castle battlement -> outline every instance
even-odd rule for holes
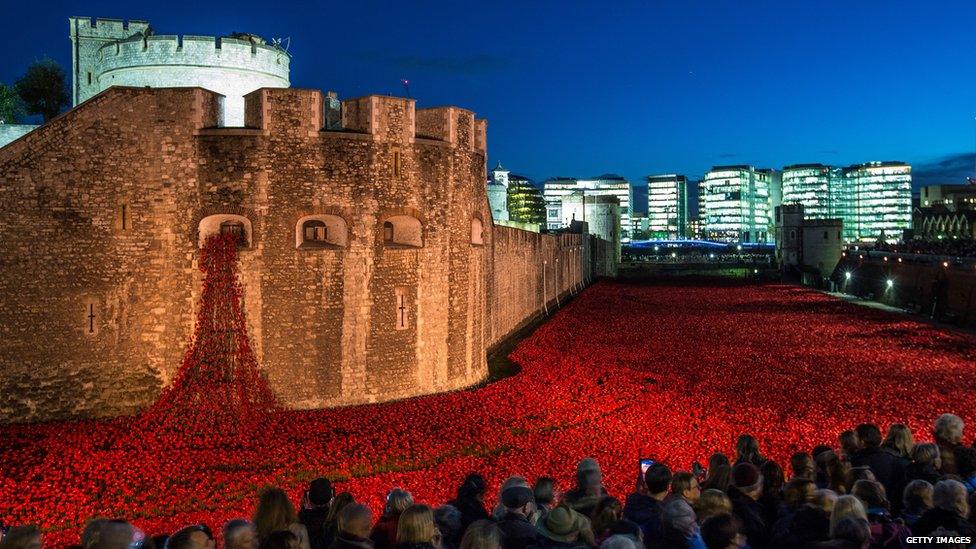
[[[180,66],[198,66],[236,69],[263,73],[288,81],[290,54],[276,46],[226,37],[187,35],[151,35],[147,36],[134,36],[126,40],[106,44],[98,49],[97,66],[100,75],[113,71],[137,67]]]
[[[407,144],[419,139],[434,141],[471,151],[485,152],[486,121],[475,118],[475,113],[469,110],[452,106],[416,109],[416,100],[383,95],[369,95],[341,101],[341,128],[346,131],[369,135],[374,141]],[[324,96],[320,90],[298,89],[262,88],[245,96],[245,126],[273,131],[319,131],[324,129]],[[278,127],[279,120],[285,124]]]
[[[226,37],[191,35],[156,35],[147,21],[112,19],[93,19],[89,17],[71,17],[69,30],[73,49],[72,73],[73,103],[77,105],[111,86],[154,87],[202,87],[222,95],[223,115],[219,125],[237,127],[244,126],[244,95],[265,87],[289,88],[290,55],[283,49],[251,34],[236,34]]]
[[[69,20],[72,32],[82,36],[91,38],[122,39],[138,33],[144,33],[151,28],[147,20],[128,20],[109,18],[94,18],[86,16],[72,16]]]

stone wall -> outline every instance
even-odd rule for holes
[[[179,35],[146,35],[149,24],[143,21],[94,20],[84,17],[72,17],[69,21],[73,48],[75,105],[112,86],[155,87],[199,86],[223,95],[225,116],[218,121],[221,126],[239,127],[244,125],[244,95],[264,87],[289,87],[289,53],[273,45],[226,37]]]
[[[861,251],[849,251],[838,264],[831,277],[839,291],[879,301],[883,303],[949,322],[969,328],[976,327],[976,265],[972,259],[958,260],[909,254]],[[892,280],[892,285],[888,287],[887,280]],[[851,273],[850,279],[846,277],[845,273]]]
[[[485,122],[456,107],[416,110],[412,99],[372,96],[343,102],[345,130],[324,132],[320,91],[264,88],[246,96],[247,128],[217,128],[220,96],[200,88],[115,88],[104,92],[0,150],[0,237],[6,252],[0,261],[0,422],[125,415],[147,408],[175,375],[192,331],[203,278],[198,268],[200,242],[227,223],[241,223],[245,236],[239,258],[249,336],[267,380],[284,405],[296,409],[376,402],[462,388],[481,382],[487,375],[486,350],[590,281],[595,239],[577,234],[547,235],[492,225],[485,188]],[[307,241],[304,223],[314,221],[328,227],[328,239]]]
[[[488,337],[489,345],[497,344],[526,324],[530,323],[540,315],[555,309],[568,294],[581,290],[592,278],[588,252],[593,236],[563,233],[559,234],[543,234],[502,226],[494,226],[493,233],[492,269],[491,322]]]
[[[220,97],[200,88],[176,89],[112,88],[0,151],[0,236],[7,249],[0,275],[0,319],[0,418],[9,421],[116,415],[135,412],[149,405],[175,374],[191,330],[202,277],[196,268],[201,234],[236,218],[246,221],[248,237],[240,262],[250,337],[271,386],[288,407],[305,408],[381,401],[469,386],[485,378],[486,273],[490,272],[491,230],[473,239],[472,226],[490,220],[484,186],[485,150],[476,148],[477,125],[471,112],[451,107],[437,110],[451,121],[439,134],[415,140],[413,100],[370,96],[367,131],[322,131],[321,93],[312,90],[262,89],[246,97],[252,129],[214,129]],[[298,220],[331,215],[347,228],[342,244],[303,248]],[[384,242],[384,223],[397,223],[396,233],[410,234],[412,220],[417,223],[419,246]]]

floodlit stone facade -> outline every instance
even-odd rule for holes
[[[289,87],[289,69],[290,57],[285,50],[254,35],[242,35],[235,37],[156,35],[147,21],[70,17],[69,33],[72,43],[73,104],[77,105],[111,86],[202,87],[223,95],[223,119],[218,120],[220,126],[244,126],[244,95],[263,87]]]
[[[241,238],[240,264],[249,334],[258,359],[275,393],[290,408],[311,408],[383,401],[466,387],[479,382],[487,375],[486,350],[590,280],[590,240],[586,234],[545,235],[492,225],[485,188],[486,122],[461,108],[415,109],[414,100],[373,96],[343,101],[341,129],[325,130],[323,95],[312,90],[262,88],[246,96],[245,128],[219,128],[220,96],[200,88],[112,88],[0,150],[0,236],[5,250],[0,277],[0,422],[108,416],[138,412],[151,404],[176,372],[192,330],[202,277],[197,265],[201,240],[213,232],[236,232]]]

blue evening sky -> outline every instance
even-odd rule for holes
[[[919,181],[959,180],[972,173],[976,141],[976,2],[971,0],[923,1],[802,1],[782,0],[541,2],[276,2],[247,0],[176,2],[83,1],[9,2],[4,9],[6,25],[0,36],[0,82],[12,83],[35,57],[52,56],[70,71],[69,15],[148,19],[158,34],[226,34],[237,30],[290,39],[292,86],[336,90],[342,98],[374,93],[403,95],[400,78],[407,78],[419,106],[459,105],[489,120],[489,167],[499,160],[508,168],[538,180],[557,175],[587,176],[616,171],[638,184],[644,175],[676,172],[697,178],[712,165],[745,163],[776,168],[792,163],[820,162],[840,165],[871,160],[904,160],[914,163]]]

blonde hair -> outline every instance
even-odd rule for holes
[[[432,509],[429,506],[421,504],[414,504],[406,508],[400,516],[398,523],[396,539],[397,544],[406,543],[417,543],[432,542],[435,535],[435,526]]]
[[[937,468],[939,468],[941,460],[940,450],[937,444],[931,443],[921,443],[914,446],[911,453],[911,457],[914,462],[921,464],[930,464]]]
[[[964,422],[960,417],[955,415],[946,413],[940,416],[936,421],[934,425],[934,435],[938,438],[946,442],[953,443],[959,443],[963,437]]]
[[[846,518],[862,519],[867,520],[866,512],[863,505],[859,499],[851,495],[844,495],[837,498],[832,510],[830,517],[830,535],[832,539],[835,535],[837,525]]]
[[[910,457],[914,444],[914,439],[910,430],[906,425],[899,423],[895,423],[890,426],[884,441],[881,446],[895,450],[899,456],[907,458]]]
[[[811,502],[814,506],[829,514],[831,513],[838,498],[838,494],[832,490],[828,489],[819,489],[814,492]]]
[[[260,541],[266,540],[273,532],[287,530],[292,524],[296,523],[298,518],[294,507],[284,491],[278,488],[269,488],[261,492],[258,505],[255,510],[252,521]]]
[[[696,505],[695,509],[699,523],[710,517],[722,514],[731,514],[732,510],[732,505],[730,500],[726,494],[719,490],[715,489],[707,489],[702,491],[699,500]]]

